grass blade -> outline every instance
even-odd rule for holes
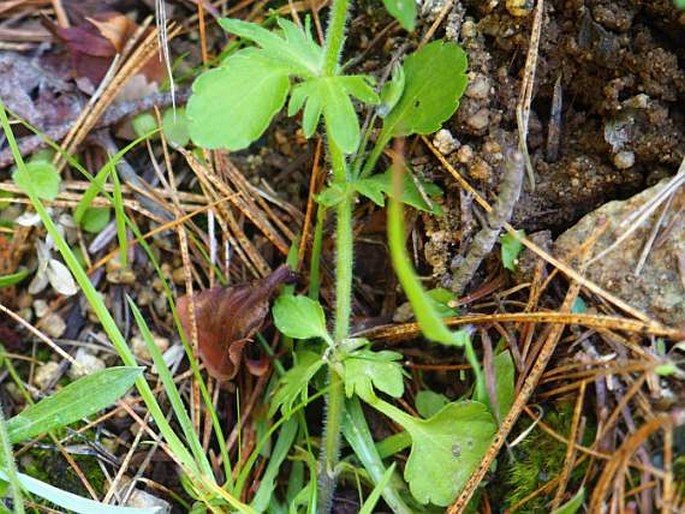
[[[136,379],[142,376],[142,368],[136,367],[112,367],[94,373],[77,380],[32,406],[27,407],[24,411],[8,420],[6,428],[11,442],[16,443],[27,440],[34,436],[65,426],[97,412],[109,406],[124,395],[134,383]]]

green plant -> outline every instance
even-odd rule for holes
[[[191,422],[173,378],[138,309],[130,302],[131,307],[148,350],[157,369],[176,421],[181,429],[181,435],[174,429],[147,381],[139,373],[135,381],[136,387],[166,445],[167,451],[179,465],[189,494],[203,506],[214,512],[224,511],[230,508],[251,514],[255,510],[233,497],[232,471],[215,409],[209,409],[212,425],[217,434],[227,482],[224,487],[218,486],[209,462]],[[104,299],[96,290],[75,254],[58,229],[37,193],[12,132],[4,105],[0,98],[0,124],[6,136],[17,166],[15,178],[29,198],[45,228],[85,296],[125,366],[136,366],[136,360],[105,304]],[[96,194],[101,194],[114,206],[118,226],[124,226],[133,233],[155,267],[165,289],[165,293],[173,308],[172,294],[152,251],[135,224],[124,212],[115,181],[115,194],[111,195],[103,189],[102,184],[120,156],[115,155],[96,177],[91,176],[74,158],[67,154],[53,141],[46,140],[51,147],[62,154],[69,164],[91,182],[92,193],[86,192],[87,199],[80,204],[85,211]],[[47,496],[52,503],[84,501],[86,506],[79,510],[74,507],[69,508],[81,512],[122,512],[121,507],[117,509],[77,497],[43,482],[13,472],[9,439],[1,433],[4,456],[0,478],[15,484],[14,491],[20,494],[22,486],[41,496]],[[211,407],[211,400],[196,363],[192,358],[191,367],[198,383],[204,404]],[[193,354],[184,340],[188,355]],[[180,321],[175,314],[177,326],[180,331]],[[152,514],[153,510],[142,511]],[[123,512],[133,512],[129,508]]]
[[[402,65],[395,68],[391,79],[377,94],[371,76],[345,74],[340,61],[350,0],[333,0],[324,46],[318,45],[311,36],[308,23],[303,29],[288,20],[276,19],[274,30],[240,20],[222,19],[219,23],[225,30],[255,44],[229,53],[217,68],[205,72],[195,81],[186,112],[192,141],[201,147],[237,150],[247,147],[264,133],[277,113],[287,105],[288,116],[301,112],[304,136],[313,136],[321,118],[332,168],[332,181],[318,197],[319,207],[310,293],[313,299],[285,294],[276,301],[272,311],[277,328],[288,337],[305,340],[294,353],[295,365],[282,376],[269,413],[279,410],[288,419],[297,400],[308,401],[308,386],[322,371],[328,373],[327,404],[317,498],[311,499],[320,512],[328,512],[332,500],[340,450],[340,433],[344,432],[387,503],[397,512],[410,512],[399,493],[401,480],[385,468],[364,427],[349,427],[349,411],[353,412],[356,425],[366,423],[357,406],[359,398],[407,429],[413,449],[404,474],[417,501],[446,505],[454,497],[488,445],[496,427],[486,392],[485,381],[467,333],[449,331],[439,317],[446,307],[423,291],[406,255],[401,202],[435,213],[441,212],[418,189],[408,169],[372,175],[384,150],[393,138],[432,133],[453,114],[466,87],[466,55],[456,44],[437,41],[429,44],[407,57]],[[449,403],[427,421],[411,417],[378,397],[375,390],[395,398],[404,394],[404,380],[397,353],[372,351],[368,340],[349,338],[353,250],[352,207],[359,194],[382,206],[386,195],[391,198],[389,214],[390,243],[394,266],[426,337],[439,343],[463,348],[476,375],[475,400]],[[336,211],[336,297],[333,330],[328,332],[322,307],[318,303],[318,257],[323,219],[328,208]],[[415,24],[415,5],[411,2],[386,0],[386,8],[409,30]],[[370,127],[362,134],[353,99],[367,106],[378,106]],[[381,120],[375,143],[367,149],[373,127]],[[479,434],[466,441],[463,433],[476,427]],[[447,476],[437,466],[448,465],[456,476]],[[441,192],[430,185],[422,187],[429,196]],[[433,474],[424,476],[416,470],[425,466]],[[514,388],[511,381],[499,390]],[[430,485],[425,476],[438,480]]]
[[[110,405],[123,396],[132,385],[142,374],[142,369],[135,367],[120,367],[106,369],[81,378],[35,404],[29,406],[20,413],[6,421],[0,411],[0,442],[2,446],[0,453],[0,479],[10,482],[10,490],[14,500],[15,512],[23,512],[23,492],[26,491],[46,499],[55,504],[76,512],[86,513],[95,511],[121,514],[134,511],[141,513],[155,511],[148,509],[124,509],[117,507],[104,505],[58,489],[17,471],[14,464],[11,445],[25,441],[37,435],[65,427]]]

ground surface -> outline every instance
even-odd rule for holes
[[[539,319],[489,319],[473,328],[483,347],[506,343],[514,355],[519,392],[546,342],[556,336],[551,360],[513,433],[520,434],[540,412],[543,421],[522,444],[503,452],[480,497],[480,512],[501,512],[528,497],[519,512],[539,512],[568,499],[584,484],[587,490],[586,507],[605,503],[647,513],[665,498],[677,505],[671,471],[683,478],[684,435],[676,420],[685,403],[680,374],[662,378],[653,372],[666,356],[676,361],[683,355],[671,352],[677,331],[685,328],[682,194],[673,199],[660,241],[670,241],[655,257],[664,265],[633,289],[632,271],[656,217],[634,236],[633,245],[588,278],[636,309],[628,312],[590,286],[582,288],[583,310],[574,303],[574,312],[613,316],[609,321],[562,319],[558,326]],[[610,201],[627,199],[677,172],[685,155],[685,15],[667,0],[546,1],[543,13],[527,137],[535,185],[526,178],[510,223],[545,248],[587,214]],[[121,171],[128,208],[145,232],[237,191],[253,199],[217,209],[221,242],[232,243],[231,282],[239,283],[279,266],[308,214],[309,196],[327,176],[327,162],[316,140],[305,141],[294,120],[282,117],[251,149],[222,157],[221,187],[198,178],[191,155],[172,150],[167,162],[159,140],[139,146],[125,156],[131,170]],[[51,2],[17,2],[17,7],[0,5],[0,96],[10,109],[58,142],[62,140],[104,74],[116,50],[122,51],[138,26],[107,18],[112,41],[85,20],[98,12],[114,11],[142,23],[154,7],[147,1],[61,2],[76,31],[62,33]],[[457,112],[439,137],[429,137],[444,157],[489,203],[500,193],[506,153],[518,147],[517,111],[535,17],[529,2],[464,0],[452,3],[434,35],[460,42],[469,57],[469,85]],[[402,402],[411,410],[417,392],[429,388],[453,400],[466,392],[457,378],[463,357],[425,343],[415,329],[410,339],[396,336],[387,324],[409,322],[385,249],[385,212],[364,200],[355,211],[356,251],[354,330],[377,335],[377,342],[402,352],[414,384]],[[25,268],[31,273],[22,284],[0,289],[0,303],[41,329],[74,356],[97,367],[116,362],[97,323],[80,296],[59,296],[54,285],[28,287],[38,272],[38,242],[46,240],[43,228],[27,221],[27,202],[11,181],[11,158],[4,138],[0,142],[0,187],[20,199],[1,206],[0,276]],[[454,287],[456,271],[484,220],[472,195],[465,193],[423,141],[415,140],[408,157],[418,175],[442,188],[443,217],[412,212],[410,247],[417,267],[430,286]],[[61,223],[70,243],[81,250],[92,277],[125,335],[136,337],[124,296],[131,295],[143,310],[163,350],[178,346],[178,336],[153,265],[139,247],[131,247],[132,264],[124,269],[113,260],[99,261],[116,248],[115,227],[109,223],[107,236],[78,231],[67,217]],[[524,253],[515,274],[503,270],[497,246],[459,296],[462,313],[493,315],[569,312],[569,280],[531,253]],[[353,9],[345,55],[353,69],[384,79],[390,62],[413,50],[446,4],[423,3],[416,33],[408,34],[375,2],[363,1]],[[218,412],[225,427],[237,425],[236,393],[240,398],[245,433],[226,428],[232,452],[251,450],[265,416],[270,362],[263,351],[248,345],[239,376],[221,391]],[[169,45],[182,104],[202,60],[200,40],[204,38],[210,55],[218,55],[227,42],[208,9],[206,35],[198,31],[195,2],[173,2],[167,15],[183,29]],[[0,341],[12,355],[24,381],[46,392],[61,380],[69,364],[35,343],[23,325],[4,315],[0,319]],[[90,126],[74,152],[93,174],[132,138],[127,115],[110,111],[111,120]],[[164,67],[148,63],[124,105],[135,114],[171,103],[166,89],[150,83],[164,81]],[[181,296],[190,277],[173,231],[167,230],[150,239],[163,271]],[[142,476],[185,497],[174,468],[161,452],[149,458],[146,449],[133,452],[133,469],[142,464]],[[121,460],[139,429],[123,411],[105,423],[105,440]],[[608,209],[557,244],[556,253],[565,258],[584,245],[602,216],[619,217],[638,207],[637,203]],[[188,223],[196,282],[206,287],[215,277],[204,267],[198,241],[209,241],[207,217]],[[61,194],[53,206],[55,215],[71,214],[86,186],[67,165]],[[324,226],[322,297],[332,306],[333,219]],[[67,468],[59,452],[42,450],[18,461],[23,470]],[[335,512],[357,512],[360,504],[353,476],[344,476]],[[24,402],[6,372],[2,374],[1,397],[7,415],[20,411]],[[180,191],[178,211],[155,168],[172,168]],[[262,20],[266,7],[248,2],[230,13],[241,18]],[[390,422],[368,413],[377,440],[398,431]],[[43,147],[24,128],[18,128],[29,157]],[[159,196],[150,199],[136,191],[136,174],[155,187]],[[307,413],[313,438],[320,433],[321,405]],[[269,5],[284,15],[307,11],[301,4]],[[314,25],[327,19],[326,6],[318,8]],[[666,474],[649,472],[673,457]],[[619,323],[619,318],[642,321],[640,328]],[[82,483],[59,484],[83,493]],[[181,504],[159,492],[180,513]],[[39,9],[45,9],[49,20],[40,24]],[[583,450],[568,449],[569,437]],[[299,285],[308,283],[305,265]],[[656,322],[673,330],[658,332]]]

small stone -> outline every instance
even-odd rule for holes
[[[72,364],[68,372],[68,376],[73,379],[75,379],[92,374],[97,371],[103,370],[106,366],[103,360],[90,353],[87,349],[82,347],[78,349],[74,357],[76,364]]]
[[[156,311],[160,316],[165,316],[169,310],[167,298],[162,294],[155,299],[153,304]]]
[[[44,315],[37,324],[37,327],[49,336],[53,338],[58,338],[62,336],[66,329],[66,324],[62,317],[54,312],[51,312]]]
[[[131,349],[136,357],[144,361],[151,361],[152,359],[144,340],[141,335],[134,335],[131,339]],[[166,351],[169,347],[170,343],[169,339],[153,334],[153,341],[162,353]]]
[[[18,309],[24,309],[32,307],[34,296],[26,292],[22,292],[19,296],[17,300],[17,304],[16,304]]]
[[[462,25],[461,34],[465,39],[469,39],[475,37],[477,34],[477,27],[475,22],[471,19],[467,19]]]
[[[414,318],[414,313],[411,305],[408,301],[396,308],[393,317],[393,321],[397,323],[404,323],[408,322]]]
[[[466,124],[473,130],[477,132],[480,132],[487,128],[490,121],[490,113],[489,109],[485,108],[480,108],[476,113],[471,116],[466,120]]]
[[[490,180],[492,176],[492,167],[486,162],[478,157],[469,169],[469,176],[476,180],[486,182]]]
[[[455,139],[451,132],[446,129],[440,129],[435,135],[433,140],[433,144],[443,155],[447,155],[458,149],[460,145],[459,141]]]
[[[632,167],[635,163],[635,156],[634,152],[630,151],[620,151],[613,155],[612,160],[615,167],[619,169],[627,169]]]
[[[49,361],[38,366],[34,375],[34,385],[42,391],[46,389],[57,380],[61,372],[59,363],[53,361]]]
[[[128,267],[124,268],[123,267],[107,273],[106,278],[108,282],[114,284],[118,284],[131,285],[135,283],[137,278],[134,272]]]
[[[49,307],[46,301],[42,299],[38,299],[33,302],[33,309],[37,318],[41,318],[49,311]]]
[[[467,164],[472,161],[474,157],[474,153],[473,148],[469,145],[462,145],[457,152],[457,159],[460,163]]]
[[[533,0],[506,0],[505,6],[507,10],[512,16],[519,17],[527,16],[533,10],[535,3]]]
[[[484,100],[488,98],[491,89],[490,82],[487,76],[481,73],[471,72],[469,75],[469,83],[465,95],[470,98],[478,100]]]
[[[131,493],[125,506],[132,507],[149,509],[156,508],[157,514],[167,514],[171,512],[171,505],[165,500],[140,489],[134,488]]]
[[[156,291],[160,293],[164,291],[164,285],[160,278],[157,276],[155,276],[152,282],[152,288]]]
[[[137,295],[136,302],[138,306],[145,306],[149,305],[153,302],[157,295],[154,294],[152,290],[148,287],[144,287]]]
[[[105,265],[105,270],[107,274],[118,271],[122,268],[120,261],[116,258],[112,258],[107,261]]]

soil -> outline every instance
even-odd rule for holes
[[[626,198],[674,172],[685,154],[685,47],[682,43],[685,15],[669,2],[611,1],[546,1],[527,142],[535,175],[535,189],[526,181],[522,196],[516,207],[512,224],[529,232],[549,230],[556,236],[587,213],[610,200]],[[469,56],[470,84],[458,111],[447,127],[464,147],[447,156],[451,163],[473,182],[478,190],[496,194],[504,149],[512,147],[516,140],[516,111],[533,16],[514,16],[508,11],[521,2],[465,2],[454,8],[461,18],[459,38]],[[469,227],[454,222],[462,216],[448,197],[447,203],[456,213],[428,223],[426,257],[436,275],[445,283],[454,254],[465,251],[462,235],[471,233]],[[553,113],[555,82],[560,81],[561,111],[557,153],[548,151],[557,126]],[[444,234],[452,234],[455,238],[446,242]]]

